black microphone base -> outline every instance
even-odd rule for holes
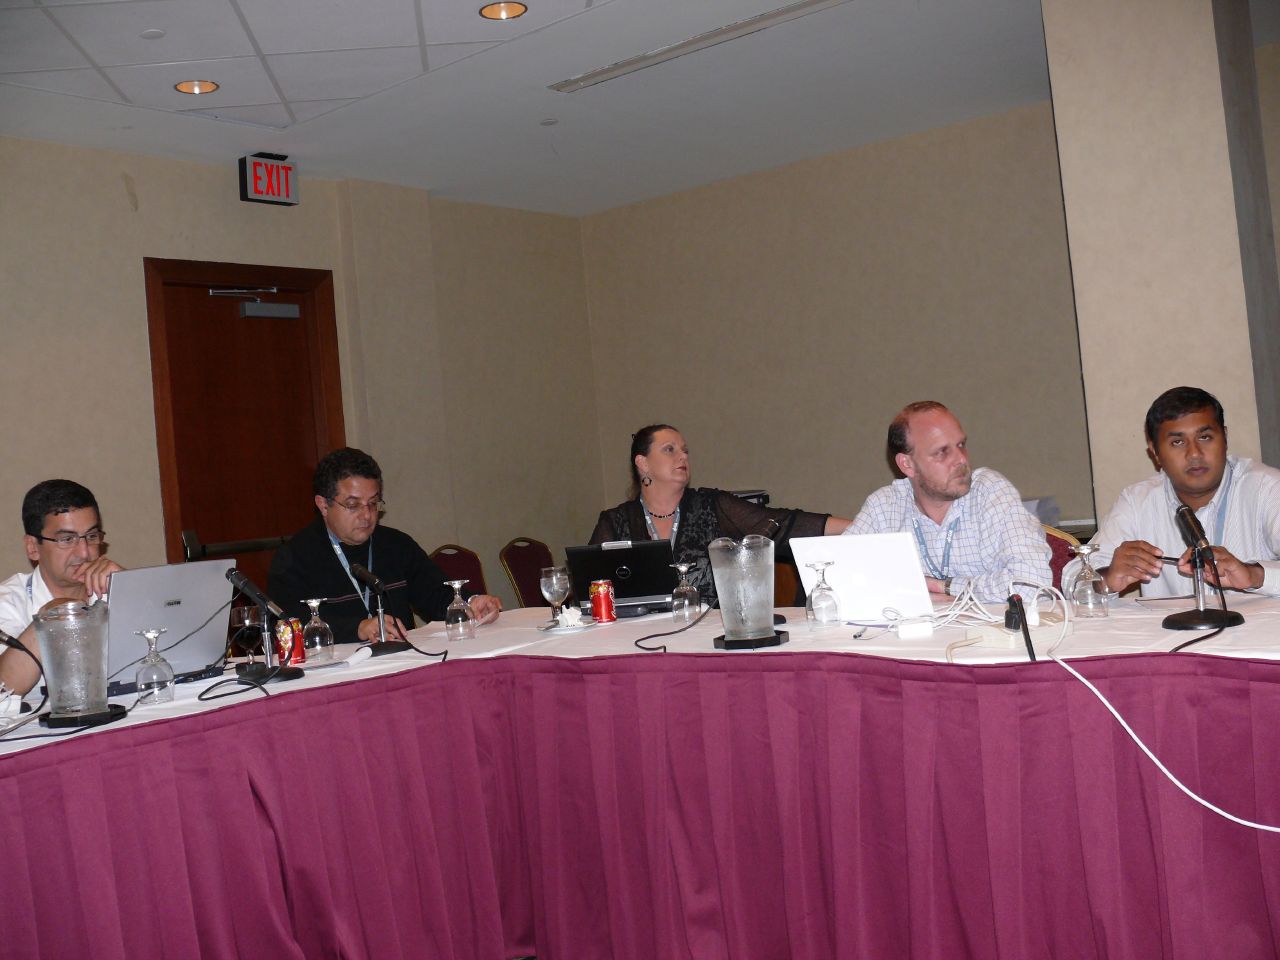
[[[1163,620],[1162,625],[1165,629],[1178,630],[1211,630],[1239,625],[1244,622],[1243,616],[1234,610],[1209,609],[1203,610],[1193,609],[1169,615]]]
[[[302,678],[305,674],[304,670],[298,667],[284,666],[272,668],[261,662],[236,664],[236,675],[243,679],[258,683],[284,682]]]
[[[364,645],[369,649],[373,657],[377,657],[397,653],[404,652],[412,648],[407,641],[386,641],[384,642],[375,642]]]
[[[744,650],[778,646],[789,641],[789,633],[785,631],[775,631],[772,633],[759,638],[752,638],[729,640],[723,635],[717,636],[714,640],[714,644],[717,649],[728,650]]]

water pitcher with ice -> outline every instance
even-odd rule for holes
[[[752,533],[739,542],[724,536],[712,541],[708,548],[725,634],[716,640],[716,646],[728,649],[739,649],[775,645],[785,642],[787,634],[776,631],[773,620],[774,580],[774,542],[766,537]]]
[[[66,600],[47,605],[34,619],[53,718],[71,718],[98,715],[107,711],[107,646],[108,616],[106,602],[97,602],[88,606],[78,601]]]

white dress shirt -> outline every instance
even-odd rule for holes
[[[1210,544],[1222,546],[1244,563],[1260,562],[1264,570],[1264,582],[1257,592],[1280,597],[1280,525],[1280,470],[1249,459],[1228,456],[1223,480],[1211,501],[1195,512]],[[1180,501],[1163,471],[1124,490],[1090,542],[1101,547],[1090,559],[1096,570],[1110,565],[1116,547],[1127,541],[1143,540],[1157,547],[1166,557],[1179,557],[1187,548],[1174,519]],[[1141,586],[1141,595],[1149,597],[1190,596],[1193,581],[1166,564],[1160,576]],[[1062,583],[1069,584],[1079,568],[1080,560],[1072,560],[1064,570]]]
[[[919,511],[909,479],[899,479],[870,495],[845,535],[906,531],[914,535],[925,575],[939,579],[952,578],[951,593],[956,596],[968,585],[982,601],[1003,601],[1013,592],[1026,592],[1026,588],[1011,590],[1013,580],[1051,586],[1050,550],[1040,523],[1023,505],[1018,491],[1004,476],[988,468],[974,469],[969,492],[951,503],[941,525]]]
[[[0,583],[0,629],[16,639],[30,625],[35,614],[53,597],[37,568],[27,573],[17,573]]]

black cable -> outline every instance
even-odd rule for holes
[[[38,671],[38,678],[36,683],[41,685],[45,691],[39,704],[29,713],[29,717],[39,713],[48,702],[47,683],[43,682],[45,678],[42,663],[39,658],[34,655],[20,639],[3,634],[3,645],[22,652],[35,663]],[[18,724],[12,729],[15,729],[23,724]]]
[[[665,644],[654,647],[643,646],[643,641],[661,637],[673,636],[688,630],[697,625],[714,609],[718,608],[718,598],[709,603],[706,609],[693,622],[674,630],[650,634],[639,638],[634,641],[634,645],[639,649],[646,652],[668,652]]]
[[[270,692],[265,685],[280,668],[276,667],[271,675],[260,681],[238,675],[224,678],[215,682],[201,691],[197,696],[198,702],[209,702],[215,700],[239,695],[246,692],[251,688],[256,688],[265,696],[271,696]],[[225,685],[236,685],[239,689],[211,696],[211,691]]]
[[[1217,573],[1217,557],[1213,556],[1212,550],[1208,550],[1208,560],[1213,568],[1213,580],[1217,580],[1216,584],[1210,584],[1217,592],[1217,601],[1222,612],[1222,621],[1216,630],[1212,630],[1201,636],[1193,637],[1189,640],[1185,640],[1169,652],[1178,653],[1186,649],[1191,645],[1201,643],[1205,640],[1211,640],[1226,629],[1226,590],[1222,589],[1222,579]]]

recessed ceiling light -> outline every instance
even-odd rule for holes
[[[527,5],[521,2],[511,2],[511,0],[505,0],[505,2],[495,2],[487,4],[479,9],[479,15],[485,19],[496,20],[508,20],[517,18],[525,14],[528,9]]]
[[[174,89],[184,94],[197,95],[211,93],[219,89],[220,85],[217,82],[205,80],[187,80],[175,84]]]
[[[547,127],[553,126],[559,123],[558,119],[554,118],[547,118],[540,121],[540,125]]]
[[[154,28],[143,30],[139,35],[140,38],[150,40],[160,39],[166,36],[166,31],[162,29]]]

